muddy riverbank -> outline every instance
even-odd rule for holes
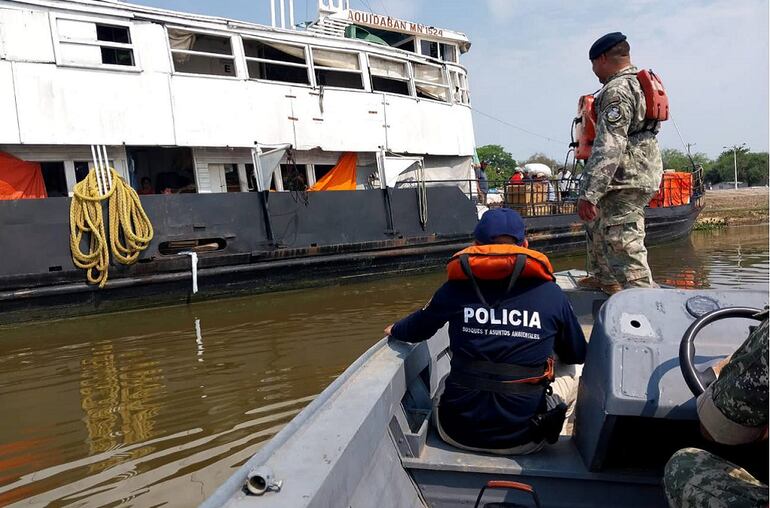
[[[769,214],[768,209],[768,187],[755,187],[732,190],[712,190],[706,192],[706,205],[696,223],[696,229],[702,229],[739,225],[755,225],[768,223]]]

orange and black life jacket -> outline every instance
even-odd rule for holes
[[[596,134],[596,124],[597,118],[595,110],[595,97],[592,95],[584,95],[580,97],[578,105],[578,113],[574,121],[575,131],[573,145],[575,149],[575,159],[582,160],[587,160],[590,156],[592,147]]]
[[[659,122],[669,120],[669,101],[663,84],[658,75],[650,69],[642,69],[636,75],[645,98],[646,111],[645,116],[645,127],[641,131],[654,131]],[[570,146],[575,148],[575,160],[587,160],[590,156],[596,133],[597,114],[595,108],[595,95],[584,95],[579,98],[577,117],[573,120],[574,130],[574,139]]]
[[[532,278],[548,281],[554,281],[553,269],[547,256],[537,251],[511,244],[473,245],[454,254],[447,265],[448,280],[469,280],[483,306],[490,307],[479,287],[478,281],[507,280],[508,284],[502,298],[512,289],[520,278]],[[554,377],[553,358],[548,358],[545,365],[535,367],[467,359],[454,355],[451,362],[451,381],[473,389],[509,394],[519,394],[542,390],[547,390]],[[498,307],[499,301],[491,307]]]

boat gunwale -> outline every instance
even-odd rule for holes
[[[332,398],[353,375],[363,368],[374,355],[385,348],[389,342],[385,336],[368,349],[361,355],[295,417],[284,427],[263,447],[238,469],[210,496],[199,506],[203,508],[213,508],[222,506],[232,500],[232,496],[241,490],[249,472],[258,466],[262,465],[295,434],[299,431],[310,418],[322,410],[327,402]]]

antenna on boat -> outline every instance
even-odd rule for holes
[[[280,28],[286,29],[287,28],[294,29],[295,24],[293,0],[270,0],[271,24],[273,28],[278,28],[276,17],[276,2],[278,6],[280,18]],[[288,9],[289,26],[286,25],[286,15]]]

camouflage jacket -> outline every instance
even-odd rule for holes
[[[764,321],[755,329],[733,355],[712,386],[713,400],[714,404],[726,418],[736,423],[747,426],[756,427],[768,425],[768,320],[766,316]]]
[[[655,136],[659,129],[659,124],[653,128],[645,121],[646,107],[644,95],[636,75],[638,71],[636,67],[631,66],[622,70],[610,78],[599,93],[595,105],[597,116],[596,135],[590,157],[587,162],[580,197],[595,204],[610,191],[624,189],[638,189],[651,194],[658,190],[663,172],[660,150]]]

